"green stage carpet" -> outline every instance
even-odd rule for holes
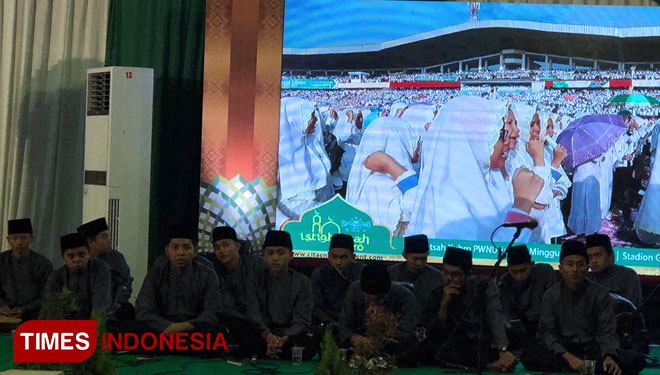
[[[249,365],[239,366],[228,363],[225,359],[204,360],[175,356],[165,356],[145,361],[138,361],[134,355],[124,354],[113,355],[116,367],[120,375],[131,375],[202,374],[232,375],[236,374],[277,375],[313,374],[319,361],[311,361],[295,367],[288,361],[260,361],[256,363],[259,369]],[[0,333],[0,372],[14,367],[9,340],[9,334]],[[414,369],[399,369],[392,374],[399,375],[425,375],[448,374],[462,374],[462,371],[454,370],[445,370],[434,367],[419,367]],[[526,371],[520,363],[513,374],[519,375],[543,373]],[[660,375],[660,368],[648,368],[641,374],[646,375]],[[660,359],[660,347],[654,345],[652,352],[654,358]]]

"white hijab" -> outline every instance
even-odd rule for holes
[[[362,110],[348,108],[338,112],[338,119],[335,127],[333,133],[336,137],[341,146],[343,147],[343,143],[348,141],[351,136],[359,132],[355,126],[355,120],[358,113],[362,113],[363,119],[363,131],[364,129],[364,121],[372,112],[368,109],[360,109]],[[353,119],[350,123],[348,119],[348,114],[349,110],[353,112]]]
[[[406,104],[401,102],[395,102],[390,106],[388,116],[391,117],[395,117],[396,115],[397,110],[406,107]]]
[[[521,104],[515,104],[511,106],[511,110],[514,112],[520,132],[520,140],[525,144],[529,142],[530,136],[531,120],[532,122],[533,117],[537,112],[535,107],[529,105]],[[541,129],[541,133],[544,134],[544,129]]]
[[[545,233],[546,242],[552,238],[562,236],[567,233],[561,209],[560,201],[566,197],[569,189],[572,185],[572,183],[560,164],[557,168],[552,167],[552,183],[553,198],[546,212],[545,221],[547,227]],[[551,166],[554,158],[554,148],[550,145],[546,143],[544,150],[545,164]],[[541,112],[541,134],[544,134],[546,140],[551,139],[545,133],[547,128],[548,116]],[[558,191],[563,194],[554,198],[554,191]],[[545,128],[542,124],[546,124]],[[557,137],[552,137],[553,140]]]
[[[503,119],[508,110],[505,102],[486,99],[474,96],[464,96],[455,98],[446,103],[436,117],[424,139],[425,150],[422,154],[422,166],[419,179],[418,191],[412,213],[411,224],[407,233],[427,234],[430,238],[449,239],[488,240],[493,230],[504,221],[506,213],[510,208],[513,200],[510,190],[500,171],[490,169],[490,157],[503,125]],[[496,238],[501,238],[502,230]]]
[[[566,115],[558,115],[555,122],[554,123],[554,133],[553,138],[556,139],[559,134],[566,128],[571,121],[570,117]]]
[[[351,109],[346,109],[338,112],[338,121],[334,131],[336,137],[339,145],[344,151],[339,168],[337,172],[342,181],[348,181],[349,174],[360,142],[361,132],[355,126],[354,122],[349,122],[347,113]],[[357,113],[357,109],[353,112]]]
[[[506,162],[507,170],[511,176],[519,167],[525,167],[532,170],[534,166],[534,163],[532,158],[527,151],[526,148],[530,138],[530,125],[533,117],[536,112],[535,108],[531,106],[522,104],[514,104],[509,108],[514,112],[520,132],[519,142],[517,144],[515,149],[510,152]]]
[[[638,215],[635,222],[634,227],[641,241],[649,245],[654,245],[660,241],[660,216],[658,208],[660,205],[660,143],[660,139],[656,138],[655,154],[652,167],[649,183],[641,203]]]
[[[552,168],[552,163],[554,156],[554,150],[550,145],[544,144],[544,162],[546,167],[551,168],[550,174],[544,177],[544,186],[541,192],[537,198],[537,202],[549,205],[545,210],[532,209],[530,215],[537,219],[539,224],[535,229],[531,231],[529,241],[539,243],[550,243],[552,238],[566,234],[565,227],[558,198],[554,197],[554,191],[556,187],[565,194],[571,185],[570,180],[560,165],[558,169]],[[540,128],[539,139],[544,140],[546,139],[547,124],[552,115],[548,112],[536,112],[539,116]],[[528,138],[529,132],[531,126],[528,126]]]
[[[364,162],[369,156],[378,151],[382,151],[387,154],[408,170],[414,169],[411,161],[419,138],[416,132],[409,123],[399,118],[387,117],[379,117],[373,121],[365,131],[353,162],[348,180],[347,195],[347,201],[370,215],[374,221],[374,224],[387,226],[390,230],[394,231],[401,218],[401,192],[390,175],[371,171],[365,167]]]
[[[332,132],[337,122],[334,118],[330,116],[332,108],[327,106],[322,107],[318,108],[317,113],[318,121],[322,127],[322,131],[328,131]]]
[[[340,142],[347,140],[351,135],[354,124],[354,119],[353,122],[349,122],[347,113],[352,109],[345,109],[338,112],[338,120],[336,125],[334,129],[333,128],[333,133]]]
[[[278,175],[281,192],[280,200],[287,200],[298,195],[322,188],[328,184],[328,178],[331,164],[323,145],[321,125],[318,121],[313,134],[306,135],[305,130],[312,113],[315,109],[314,104],[303,99],[291,97],[281,99],[278,169]]]
[[[426,132],[426,124],[432,122],[434,118],[434,114],[435,106],[426,104],[414,104],[416,105],[409,106],[401,116],[402,119],[411,123],[421,136]]]

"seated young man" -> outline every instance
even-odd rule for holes
[[[543,296],[540,319],[537,332],[538,346],[522,351],[521,360],[526,369],[533,371],[564,372],[575,372],[584,371],[585,359],[596,360],[596,372],[615,375],[626,374],[638,374],[647,364],[642,356],[634,352],[620,349],[616,331],[616,322],[609,293],[606,288],[585,279],[588,267],[588,255],[584,245],[578,241],[568,241],[562,244],[559,268],[562,280],[549,289]]]
[[[289,268],[288,265],[293,256],[291,236],[287,232],[272,230],[267,233],[263,246],[265,259],[268,265],[264,277],[253,278],[247,293],[249,317],[253,324],[258,328],[261,339],[258,343],[258,347],[254,348],[255,353],[272,358],[291,359],[291,348],[295,346],[304,347],[303,360],[309,360],[316,354],[318,344],[309,331],[313,307],[311,285],[310,280],[305,276]]]
[[[338,322],[340,314],[348,288],[353,282],[359,280],[364,264],[355,261],[354,246],[354,241],[352,236],[345,234],[334,234],[331,239],[328,254],[329,263],[323,265],[315,269],[312,273],[311,278],[314,304],[312,320],[315,324],[327,325]]]
[[[203,266],[212,269],[210,270],[214,270],[214,266],[212,262],[206,256],[195,256],[193,260],[193,262],[194,262]],[[166,253],[164,253],[156,258],[152,263],[152,267],[158,264],[163,264],[169,261],[169,260]],[[198,255],[201,255],[201,253],[198,253]]]
[[[518,245],[512,247],[507,254],[508,272],[501,277],[499,283],[502,309],[504,314],[508,337],[512,348],[516,349],[534,346],[536,342],[536,334],[541,308],[542,295],[556,282],[555,270],[549,264],[537,264],[532,261],[527,245]]]
[[[167,261],[155,263],[148,272],[136,300],[136,315],[137,325],[133,321],[130,327],[123,330],[138,332],[172,333],[195,332],[215,334],[220,332],[216,315],[220,308],[219,282],[216,275],[212,269],[193,261],[197,254],[197,237],[194,229],[176,226],[171,228],[165,250]],[[207,355],[212,354],[201,350],[198,355]]]
[[[99,218],[81,225],[77,229],[78,232],[84,234],[87,238],[90,252],[93,257],[101,260],[108,264],[111,274],[111,284],[113,304],[116,316],[118,320],[134,319],[135,312],[134,307],[129,301],[132,291],[132,285],[133,279],[130,273],[130,269],[122,253],[112,248],[112,240],[109,233],[109,229],[105,218]]]
[[[633,269],[623,266],[614,264],[614,255],[613,250],[609,236],[597,233],[586,237],[586,248],[589,258],[589,267],[592,271],[587,274],[586,278],[591,281],[599,284],[631,301],[635,306],[639,308],[643,300],[640,280],[638,275]]]
[[[47,281],[44,293],[44,303],[47,303],[49,297],[62,292],[65,287],[75,295],[78,309],[70,318],[76,320],[85,320],[90,318],[93,309],[106,312],[109,320],[114,320],[111,293],[111,281],[109,268],[105,262],[91,257],[88,247],[87,239],[81,233],[72,233],[60,237],[61,251],[64,265],[51,274]]]
[[[398,366],[417,366],[419,347],[415,338],[416,310],[414,295],[406,287],[392,283],[386,267],[380,263],[373,263],[366,266],[362,272],[360,280],[353,283],[348,289],[340,319],[339,345],[345,347],[352,346],[356,347],[361,346],[368,350],[373,348],[372,339],[368,336],[366,325],[369,312],[382,310],[396,315],[398,322],[396,330],[393,338],[395,341],[385,347],[386,354],[395,355]]]
[[[429,295],[432,290],[442,283],[442,273],[437,269],[428,264],[429,245],[427,236],[422,234],[410,236],[404,238],[404,250],[402,255],[405,259],[405,261],[392,265],[388,269],[392,281],[399,282],[406,282],[414,285],[413,293],[416,301],[417,327],[423,327],[426,323],[427,319],[426,314]]]
[[[33,231],[30,219],[8,220],[8,233],[7,240],[11,249],[0,253],[0,317],[20,318],[24,321],[37,318],[41,306],[42,296],[47,279],[53,271],[52,263],[48,259],[31,249],[30,245],[33,239]]]
[[[637,309],[632,318],[635,323],[627,325],[626,329],[618,331],[621,347],[625,349],[632,349],[648,355],[650,339],[647,337],[645,320],[640,309],[643,299],[641,284],[639,277],[633,269],[623,266],[614,264],[614,254],[609,236],[597,233],[586,237],[586,247],[589,258],[589,267],[591,271],[587,274],[586,279],[603,286],[611,292],[617,294],[631,302]],[[621,301],[617,300],[613,307],[617,311],[617,304]]]
[[[263,257],[240,253],[240,244],[234,229],[227,226],[213,228],[212,237],[214,253],[201,253],[200,257],[208,259],[212,264],[220,283],[221,303],[221,308],[219,312],[219,324],[228,334],[227,341],[229,345],[238,345],[237,353],[245,355],[255,354],[249,351],[257,344],[259,334],[250,322],[248,315],[247,291],[252,278],[264,276],[267,265]]]
[[[503,315],[501,308],[499,291],[493,280],[483,275],[471,275],[472,261],[472,252],[449,246],[446,250],[443,260],[443,283],[431,292],[428,312],[429,320],[427,330],[426,348],[429,350],[428,357],[431,362],[441,365],[457,365],[475,368],[479,366],[478,357],[482,367],[492,371],[511,372],[514,368],[516,363],[514,355],[509,350]],[[486,303],[484,336],[481,349],[478,348],[479,340],[481,308],[483,303]],[[460,323],[460,319],[467,313],[465,319]],[[449,337],[455,328],[455,333]]]

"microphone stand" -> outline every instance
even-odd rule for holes
[[[478,287],[478,293],[470,302],[470,303],[450,333],[445,340],[436,354],[435,357],[437,359],[441,358],[442,353],[458,331],[458,329],[478,300],[485,299],[485,293],[489,283],[487,282]],[[481,361],[481,351],[483,343],[483,338],[485,315],[487,307],[487,300],[485,300],[480,308],[480,320],[479,324],[480,330],[478,339],[477,356],[477,366],[476,373],[481,375],[483,371],[483,367]],[[523,228],[521,227],[516,227],[516,231],[511,240],[504,251],[503,253],[500,246],[498,249],[498,258],[491,271],[488,276],[488,281],[494,277],[497,273],[499,266],[513,244],[519,237]],[[500,226],[495,229],[494,233],[503,226]]]
[[[639,312],[643,308],[650,299],[657,291],[660,287],[660,284],[658,284],[644,300],[637,309]]]
[[[523,228],[521,227],[516,227],[516,231],[511,240],[504,251],[503,253],[500,246],[498,249],[498,258],[488,277],[487,283],[481,286],[482,288],[480,295],[486,299],[486,290],[488,286],[488,282],[495,276],[495,282],[497,288],[497,283],[499,267],[502,261],[507,254],[509,250],[513,245],[513,244],[519,237]],[[481,306],[480,317],[480,323],[479,321],[480,328],[478,345],[477,356],[477,373],[481,375],[483,370],[481,358],[483,343],[483,339],[485,327],[485,318],[487,307],[487,300],[484,300]]]

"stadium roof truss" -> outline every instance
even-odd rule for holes
[[[660,26],[625,28],[596,26],[547,23],[517,20],[483,20],[479,21],[472,21],[456,25],[445,27],[392,40],[379,43],[351,45],[345,46],[334,46],[311,48],[283,48],[283,55],[311,55],[352,53],[374,52],[424,40],[460,32],[479,29],[496,28],[521,29],[546,32],[625,38],[660,37]]]
[[[486,70],[490,67],[500,65],[528,70],[545,69],[553,69],[557,70],[566,69],[612,69],[621,71],[632,67],[643,68],[648,67],[656,69],[660,67],[660,61],[651,62],[635,61],[621,62],[603,59],[598,59],[532,52],[515,49],[505,49],[498,53],[478,56],[419,67],[362,69],[374,75],[378,73],[395,74],[424,73],[439,72],[444,73],[452,71],[479,71]],[[281,70],[292,75],[298,72],[309,75],[327,76],[334,73],[354,75],[358,73],[365,75],[369,74],[362,71],[348,71],[344,69],[288,69],[284,68]]]

